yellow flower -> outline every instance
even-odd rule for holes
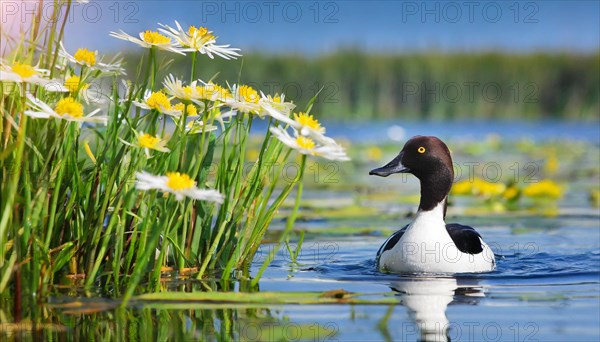
[[[155,31],[147,30],[143,33],[143,39],[146,43],[154,45],[167,44],[171,42],[171,38],[170,38]]]
[[[506,200],[511,201],[515,200],[519,195],[519,188],[515,185],[513,184],[506,189],[503,195],[503,196]]]
[[[96,63],[96,52],[88,50],[87,48],[79,48],[75,53],[73,56],[78,63],[80,64],[84,64],[89,67],[94,66]]]
[[[65,92],[68,90],[62,86],[60,81],[47,78],[49,71],[44,69],[40,69],[25,63],[16,62],[10,66],[3,63],[0,58],[0,82],[8,82],[25,83],[43,86],[46,91],[55,92]]]
[[[69,54],[69,53],[65,48],[62,42],[59,43],[60,48],[58,52],[60,57],[68,60],[69,62],[74,63],[81,65],[85,65],[95,70],[98,70],[105,73],[125,74],[125,70],[121,66],[121,60],[117,59],[113,59],[110,63],[103,63],[101,57],[98,61],[96,51],[91,51],[87,49],[83,48],[78,49],[74,55]]]
[[[238,91],[239,91],[238,95],[240,96],[240,100],[242,100],[249,103],[257,104],[260,98],[257,91],[251,87],[246,85],[241,85],[243,86],[240,86]]]
[[[140,147],[149,148],[154,149],[156,146],[161,140],[158,136],[152,136],[148,133],[144,133],[138,137],[138,143]]]
[[[168,181],[167,181],[166,185],[173,190],[178,191],[191,188],[195,186],[196,182],[190,178],[187,174],[183,174],[179,172],[167,172],[166,176],[168,177]]]
[[[473,190],[475,194],[480,195],[486,197],[490,197],[499,195],[503,194],[503,193],[506,188],[505,184],[501,183],[492,183],[479,178],[475,178],[473,184]]]
[[[472,194],[472,182],[467,179],[455,183],[452,187],[451,189],[451,193],[455,195],[468,195]]]
[[[476,177],[472,180],[467,179],[458,182],[453,185],[451,192],[456,195],[469,195],[469,194],[486,197],[490,197],[497,196],[503,194],[506,188],[506,185],[502,183],[492,183],[487,181]]]
[[[261,111],[261,106],[259,103],[260,98],[257,91],[251,87],[247,85],[234,85],[232,88],[233,95],[224,99],[224,102],[234,111],[245,113],[259,114]]]
[[[269,129],[272,134],[284,144],[302,154],[308,155],[319,156],[331,160],[335,160],[346,161],[351,159],[346,154],[344,148],[343,148],[332,140],[328,140],[327,143],[318,142],[308,137],[301,135],[294,129],[294,138],[289,134],[286,129],[276,126],[269,127]]]
[[[120,39],[132,42],[141,46],[145,48],[149,48],[156,47],[160,49],[169,51],[184,55],[186,54],[181,51],[181,46],[177,42],[173,42],[171,38],[162,34],[158,32],[149,30],[139,33],[139,39],[128,34],[121,30],[120,32],[110,32],[110,36]]]
[[[195,35],[195,34],[199,36],[203,36],[208,33],[208,29],[206,27],[202,27],[196,28],[196,27],[192,25],[190,26],[189,27],[187,33],[191,36]]]
[[[214,40],[217,38],[205,27],[201,27],[197,28],[194,26],[190,26],[187,32],[190,37],[196,39],[191,39],[197,42],[196,46],[191,46],[189,42],[182,42],[182,46],[189,47],[195,48],[212,40]]]
[[[198,98],[203,100],[218,101],[224,102],[227,98],[231,98],[231,94],[228,89],[222,87],[211,82],[203,86],[196,86],[196,93]]]
[[[185,108],[185,104],[184,104],[180,102],[181,103],[178,103],[172,106],[171,108],[174,110],[182,113],[183,112]]]
[[[54,109],[39,99],[30,94],[27,94],[27,104],[30,109],[25,110],[25,114],[30,117],[47,119],[54,118],[79,122],[92,122],[107,123],[108,117],[104,116],[93,116],[101,110],[97,109],[85,116],[83,114],[83,105],[71,97],[64,98],[58,101]]]
[[[204,189],[198,189],[195,185],[197,183],[186,174],[175,172],[169,172],[164,176],[157,176],[144,172],[138,172],[136,175],[136,188],[140,190],[148,190],[155,189],[160,190],[166,193],[170,193],[174,194],[177,200],[183,200],[185,196],[198,200],[204,200],[222,203],[225,197],[216,190]]]
[[[523,195],[530,197],[545,197],[555,199],[562,197],[562,191],[561,187],[551,180],[542,180],[542,181],[535,183],[530,184],[523,189]]]
[[[142,132],[136,132],[137,140],[136,144],[132,144],[126,141],[119,138],[124,144],[131,146],[143,148],[145,149],[145,153],[147,157],[150,157],[150,150],[155,150],[161,152],[170,152],[170,149],[166,147],[168,140],[166,139],[162,139],[161,137]]]
[[[67,97],[62,99],[56,104],[55,111],[59,115],[63,116],[67,115],[73,118],[79,118],[83,117],[83,105],[75,100],[75,99],[71,97]]]
[[[367,156],[368,159],[372,161],[378,161],[382,159],[383,153],[381,149],[379,147],[375,146],[370,146],[367,150],[366,152]]]
[[[158,91],[151,94],[145,101],[148,106],[152,109],[159,110],[157,111],[169,110],[171,109],[171,105],[170,101],[166,95],[162,91]]]
[[[205,27],[199,27],[191,26],[185,31],[180,24],[175,20],[176,28],[160,24],[159,31],[170,37],[183,47],[182,51],[193,51],[205,54],[212,59],[216,55],[225,59],[234,59],[240,56],[238,48],[230,48],[229,45],[216,45],[216,37]]]
[[[308,115],[302,112],[298,113],[294,113],[294,119],[301,127],[301,133],[304,135],[308,135],[308,133],[302,132],[302,130],[306,129],[315,131],[321,133],[325,133],[325,128],[321,126],[319,122],[312,115]]]
[[[261,99],[258,101],[261,107],[261,111],[257,114],[261,117],[268,115],[279,121],[289,124],[293,125],[294,121],[289,118],[291,112],[296,106],[291,102],[285,102],[285,94],[266,95],[261,92]]]
[[[192,104],[188,104],[186,108],[187,115],[192,116],[198,115],[197,114],[197,108]]]
[[[11,68],[12,71],[20,76],[21,78],[26,79],[36,75],[36,71],[35,70],[31,65],[19,63],[15,63]]]
[[[315,146],[315,142],[311,139],[307,137],[301,135],[296,138],[296,142],[299,148],[307,150],[313,150]]]

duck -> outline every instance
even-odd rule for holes
[[[450,152],[446,144],[436,136],[415,136],[408,140],[395,158],[384,166],[371,170],[368,174],[385,177],[398,173],[406,173],[414,175],[420,182],[420,200],[418,210],[412,222],[392,234],[382,245],[376,255],[376,264],[379,271],[389,273],[478,273],[494,271],[496,264],[494,253],[478,232],[472,227],[456,223],[445,223],[449,193],[454,179],[453,163]]]

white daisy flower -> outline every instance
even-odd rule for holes
[[[230,107],[234,111],[240,111],[238,112],[257,114],[261,112],[261,106],[259,103],[260,97],[257,91],[251,87],[247,85],[233,85],[231,93],[232,93],[232,97],[226,99],[225,104]]]
[[[135,143],[130,143],[124,140],[119,138],[124,144],[145,149],[146,156],[150,158],[150,150],[155,150],[161,152],[170,152],[170,149],[166,147],[169,139],[164,139],[159,136],[150,135],[150,134],[142,132],[135,132],[137,139]]]
[[[220,102],[224,103],[233,98],[233,96],[230,91],[226,88],[220,86],[211,82],[206,83],[201,81],[203,84],[203,86],[198,88],[199,95],[201,99],[216,102]]]
[[[177,28],[173,28],[167,25],[158,24],[164,28],[159,28],[159,31],[170,37],[182,46],[182,51],[187,51],[191,52],[196,51],[206,55],[213,59],[213,54],[225,59],[235,59],[241,56],[238,52],[241,49],[235,48],[230,48],[229,45],[216,45],[216,38],[213,34],[213,32],[204,27],[197,28],[194,26],[190,26],[186,32],[176,20],[175,22]]]
[[[63,86],[61,81],[46,78],[50,71],[44,69],[36,68],[28,64],[18,63],[18,62],[9,66],[4,63],[0,64],[0,81],[5,82],[25,83],[43,86],[45,90],[56,92],[67,92],[68,90]]]
[[[302,112],[293,114],[293,121],[292,126],[299,130],[302,135],[307,136],[323,136],[325,133],[325,129],[313,116]]]
[[[294,137],[290,136],[286,129],[272,126],[270,129],[271,133],[287,146],[298,151],[300,153],[307,155],[319,156],[330,160],[347,161],[351,159],[346,154],[343,148],[336,143],[330,138],[331,142],[327,144],[319,144],[309,137],[299,134],[294,128]]]
[[[182,111],[180,107],[175,107],[171,104],[170,100],[164,92],[160,91],[154,92],[147,90],[142,101],[133,101],[134,105],[141,108],[149,110],[156,110],[161,113],[177,118],[178,118],[182,115]]]
[[[25,114],[31,117],[38,118],[56,118],[70,121],[81,122],[87,122],[106,123],[108,121],[108,117],[104,116],[93,116],[101,110],[97,109],[87,115],[84,116],[82,104],[71,97],[62,98],[57,103],[54,109],[42,101],[36,98],[32,94],[27,94],[27,104],[34,110],[26,110]]]
[[[176,78],[170,73],[163,82],[163,84],[168,94],[182,100],[193,101],[198,101],[199,95],[197,88],[197,81],[193,81],[190,85],[184,85],[182,80]]]
[[[62,42],[60,42],[59,56],[68,61],[72,63],[77,64],[82,66],[86,66],[95,70],[99,70],[105,73],[112,73],[120,75],[125,75],[125,69],[121,67],[122,61],[116,58],[110,63],[103,63],[101,60],[103,59],[97,60],[98,51],[91,51],[86,48],[80,48],[76,51],[74,55],[69,54],[65,48]]]
[[[325,144],[336,144],[334,140],[325,136],[325,128],[311,115],[301,112],[293,114],[293,118],[284,115],[279,111],[268,107],[264,107],[269,114],[271,116],[281,122],[292,127],[302,135],[313,139]]]
[[[257,114],[261,117],[268,115],[280,121],[284,121],[289,118],[290,112],[297,106],[291,102],[285,102],[285,94],[275,94],[274,96],[266,95],[261,91],[261,97],[259,100],[259,104],[261,107],[261,111]],[[271,115],[274,111],[276,115]]]
[[[120,32],[110,32],[110,36],[120,39],[132,42],[141,46],[145,48],[150,48],[155,46],[159,49],[177,53],[182,55],[186,55],[179,46],[178,42],[174,42],[171,38],[155,31],[148,30],[144,32],[140,32],[139,35],[140,39],[139,39],[128,34],[121,30]]]
[[[196,187],[196,182],[190,178],[187,174],[183,174],[178,172],[169,172],[164,176],[158,176],[143,172],[136,172],[136,188],[140,190],[148,190],[155,189],[174,194],[177,200],[180,201],[187,197],[198,200],[205,200],[219,203],[223,203],[224,196],[215,190],[209,189],[200,189]]]
[[[168,94],[182,100],[192,101],[193,102],[200,105],[204,105],[204,100],[224,102],[232,97],[231,93],[227,89],[213,83],[212,82],[206,83],[200,80],[194,81],[189,85],[184,85],[183,81],[174,77],[170,73],[163,82],[163,84]]]

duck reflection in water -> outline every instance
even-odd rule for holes
[[[468,282],[452,277],[412,277],[410,278],[402,278],[389,284],[392,290],[399,292],[401,304],[407,307],[410,317],[419,330],[406,326],[402,326],[402,334],[412,333],[419,334],[419,341],[450,341],[452,325],[446,314],[446,310],[449,304],[477,304],[480,298],[484,297],[483,289],[472,278]]]

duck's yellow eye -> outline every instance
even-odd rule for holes
[[[421,146],[422,147],[419,147],[417,151],[422,154],[427,150],[425,148]]]

